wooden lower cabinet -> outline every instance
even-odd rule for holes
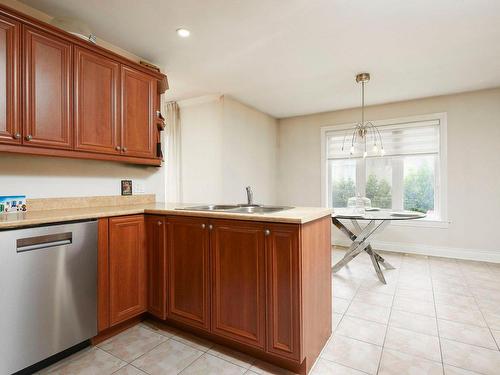
[[[167,251],[168,275],[168,304],[167,317],[172,320],[180,322],[206,331],[210,331],[210,296],[209,241],[208,220],[204,218],[180,217],[168,217]]]
[[[144,312],[147,310],[146,285],[147,287],[146,272],[146,261],[145,230],[144,215],[134,215],[132,216],[115,217],[109,219],[109,307],[110,327]]]
[[[266,283],[264,228],[262,223],[221,220],[222,221],[211,221],[210,226],[212,273],[212,332],[216,334],[242,343],[260,348],[265,348]]]
[[[159,216],[147,215],[145,220],[146,226],[147,262],[147,279],[148,283],[147,304],[147,311],[159,319],[165,319],[167,312],[167,284],[166,279],[167,275],[166,232],[166,225],[167,221],[164,216]]]
[[[99,222],[99,330],[120,325],[124,321],[140,316],[146,311],[157,318],[179,327],[188,329],[214,340],[303,374],[308,372],[331,334],[331,296],[330,241],[331,220],[329,216],[306,224],[287,224],[215,219],[170,215],[150,215],[146,214],[103,219]]]

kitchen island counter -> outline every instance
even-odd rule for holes
[[[332,214],[332,209],[317,207],[296,207],[289,209],[271,213],[251,213],[217,212],[181,210],[177,209],[193,206],[196,204],[189,204],[154,202],[154,203],[149,203],[101,206],[99,207],[76,207],[56,209],[26,211],[28,212],[4,213],[0,214],[0,229],[7,229],[37,225],[90,219],[137,214],[176,215],[181,216],[204,217],[218,219],[233,219],[250,221],[304,224]]]

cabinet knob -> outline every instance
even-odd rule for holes
[[[211,224],[210,223],[208,227],[210,231],[211,230],[213,229],[213,225]]]
[[[15,133],[13,136],[14,139],[20,139],[21,138],[21,134],[19,133]]]
[[[128,150],[128,148],[127,147],[123,147],[123,152],[127,152]]]
[[[115,148],[118,152],[119,150],[120,152],[121,148],[120,146],[116,146]]]
[[[205,229],[206,225],[207,224],[202,223],[204,224],[201,224],[202,229]]]
[[[157,224],[159,226],[163,225],[162,224],[162,221],[158,221]]]
[[[25,137],[26,141],[31,141],[33,139],[32,135],[28,135]]]
[[[265,236],[269,236],[270,234],[271,233],[269,229],[265,229],[264,232]]]

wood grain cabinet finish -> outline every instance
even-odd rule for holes
[[[265,347],[265,312],[266,296],[264,228],[261,223],[255,223],[232,221],[212,221],[211,239],[213,286],[212,321],[212,332],[216,334],[244,344],[253,346],[261,349]]]
[[[158,216],[146,215],[146,233],[147,255],[148,303],[148,312],[160,319],[166,319],[167,305],[167,291],[166,274],[167,268],[166,257],[166,226],[167,221],[164,216]]]
[[[21,129],[19,112],[20,98],[19,94],[20,90],[20,33],[21,25],[17,22],[0,15],[0,114],[0,143],[21,143]]]
[[[71,149],[73,144],[72,139],[73,135],[72,116],[72,47],[71,43],[63,39],[31,27],[24,27],[24,52],[25,92],[24,145],[33,146],[42,146],[46,148],[56,148]]]
[[[75,149],[84,151],[115,154],[120,154],[121,149],[119,104],[120,64],[95,52],[75,46],[74,57],[75,129]]]
[[[0,152],[47,156],[114,161],[135,164],[161,166],[162,160],[156,147],[160,140],[159,117],[160,96],[168,87],[167,77],[157,70],[149,68],[51,25],[40,21],[0,4]]]
[[[269,233],[266,237],[267,268],[268,282],[268,300],[267,308],[268,312],[267,351],[274,354],[294,360],[299,360],[301,355],[300,350],[300,305],[301,307],[299,284],[300,267],[299,260],[299,237],[300,227],[296,225],[280,225],[274,224],[269,226]]]
[[[209,331],[210,327],[209,310],[210,306],[209,243],[209,234],[207,220],[203,218],[179,217],[168,217],[167,245],[168,265],[168,318],[198,328]]]
[[[122,154],[129,156],[152,158],[155,157],[155,127],[154,116],[157,104],[155,99],[157,83],[155,79],[148,75],[127,66],[122,66],[121,71],[121,112],[122,124],[121,128],[122,148]]]
[[[146,290],[147,286],[146,273],[146,254],[145,231],[145,224],[143,215],[128,216],[109,218],[109,293],[110,327],[142,313],[146,311],[147,307],[147,301]]]

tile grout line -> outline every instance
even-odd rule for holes
[[[384,351],[386,341],[389,328],[390,321],[392,314],[395,296],[396,292],[393,297],[392,302],[390,309],[389,316],[387,323],[386,330],[384,335],[384,339],[382,345],[382,349],[380,355],[376,373],[377,375],[380,371],[380,369],[382,362],[382,358]],[[396,289],[397,289],[399,282],[400,273],[400,269],[398,269],[398,278],[396,282]],[[400,266],[400,268],[404,261],[404,259]]]
[[[246,370],[241,374],[244,374],[249,371],[251,366],[249,368],[245,368],[229,361],[225,359],[209,353],[208,352],[204,352],[201,356],[197,358],[177,374],[181,374],[193,364],[198,360],[205,355],[211,356],[215,358],[219,359],[225,362],[238,367],[244,370]]]
[[[497,347],[497,351],[499,351],[500,350],[500,346],[496,339],[488,322],[485,317],[483,312],[482,309],[478,303],[477,299],[475,294],[471,292],[473,298],[480,313],[487,327],[491,337],[493,338],[493,340]],[[467,287],[469,288],[469,285],[466,278],[465,277]],[[460,271],[462,272],[461,268]],[[490,267],[489,265],[488,268]]]
[[[444,375],[445,371],[444,364],[443,349],[441,341],[440,329],[439,327],[438,316],[435,292],[434,289],[434,280],[432,275],[432,271],[430,269],[430,275],[432,287],[433,301],[433,302],[435,313],[436,328],[437,328],[439,348],[440,348],[441,365],[443,373]],[[429,264],[429,268],[431,268],[430,266]]]

